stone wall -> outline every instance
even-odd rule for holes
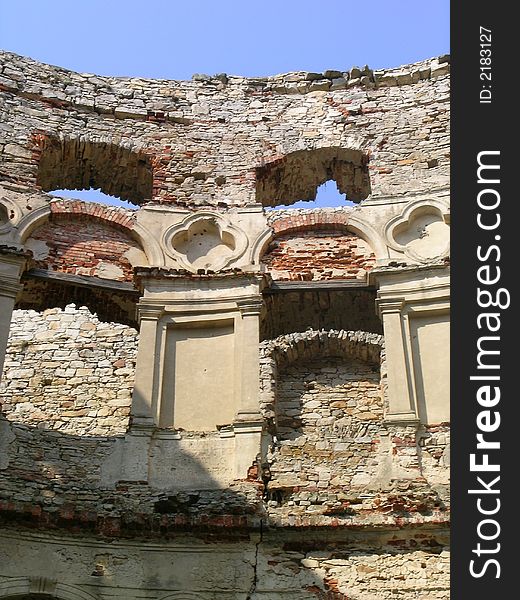
[[[431,190],[449,184],[448,56],[394,69],[312,73],[299,72],[261,78],[199,76],[188,82],[106,77],[75,73],[5,52],[1,54],[0,92],[5,96],[3,141],[0,165],[0,178],[16,189],[45,189],[74,188],[88,184],[138,204],[151,201],[195,207],[208,206],[219,207],[242,206],[255,201],[267,205],[287,203],[313,198],[318,185],[334,177],[341,189],[355,198]],[[272,184],[277,180],[284,197],[278,199]]]
[[[227,491],[211,478],[211,469],[218,469],[218,447],[232,451],[233,440],[212,432],[156,435],[150,447],[128,432],[137,338],[136,330],[120,324],[102,323],[86,309],[69,306],[64,310],[15,311],[0,396],[7,421],[3,427],[4,490],[11,501],[47,506],[54,519],[64,499],[72,508],[69,519],[76,520],[78,511],[88,510],[94,515],[118,514],[132,507],[131,523],[138,513],[151,520],[170,512],[183,514],[180,524],[207,514],[217,519],[220,510],[254,516],[264,495],[266,515],[276,523],[288,522],[296,516],[305,522],[325,525],[334,521],[370,523],[393,502],[400,502],[412,514],[425,505],[438,513],[447,497],[449,454],[449,427],[440,425],[416,432],[414,428],[386,428],[383,423],[386,388],[381,336],[364,332],[314,331],[292,334],[262,343],[261,349],[261,400],[270,447],[257,474],[252,471],[247,481],[236,481]],[[149,467],[142,473],[147,485],[125,484],[125,479],[133,479],[145,457]],[[187,469],[191,474],[191,488],[170,473]],[[401,490],[399,480],[404,477],[409,481]],[[81,482],[85,492],[77,495],[77,486]],[[20,490],[20,478],[27,482]],[[434,493],[428,485],[438,486]]]
[[[448,541],[444,515],[448,489],[449,429],[445,425],[426,429],[384,428],[382,420],[385,395],[382,336],[360,332],[323,331],[292,334],[261,344],[262,407],[272,442],[257,479],[252,471],[250,481],[236,482],[225,489],[173,491],[169,475],[164,489],[157,487],[159,480],[139,481],[110,480],[106,473],[116,468],[118,452],[137,454],[140,448],[125,435],[137,332],[119,324],[102,323],[85,309],[69,306],[65,310],[15,311],[2,396],[7,421],[1,421],[0,520],[16,566],[6,557],[3,563],[9,578],[0,578],[0,589],[16,580],[20,590],[31,591],[37,578],[41,586],[66,585],[97,598],[108,592],[122,598],[161,598],[169,591],[195,589],[199,598],[214,600],[241,597],[278,599],[375,600],[427,598],[445,600],[448,594]],[[197,433],[183,439],[179,454],[172,453],[172,441],[157,439],[148,458],[157,474],[186,459],[186,449],[197,440]],[[89,381],[88,373],[79,381],[78,369],[93,368],[91,375],[100,379],[85,392],[94,400],[87,415],[79,408],[64,406],[67,397],[75,397]],[[196,574],[186,567],[172,579],[164,579],[165,569],[153,561],[174,558],[177,566],[189,547],[187,566],[197,562]],[[27,570],[19,567],[33,551],[54,560],[38,560]],[[60,383],[59,388],[42,386],[48,370]],[[196,488],[197,469],[207,468],[206,464],[192,464],[192,479]],[[168,539],[187,540],[178,548]],[[99,544],[99,536],[113,540],[110,544]],[[99,414],[103,407],[115,411],[110,415]],[[153,583],[144,573],[157,572]],[[144,536],[137,549],[134,536]],[[156,540],[154,550],[148,550],[151,538]],[[22,376],[21,369],[35,369]],[[62,573],[61,564],[71,565]]]
[[[3,376],[0,385],[0,398],[5,416],[12,421],[38,428],[50,429],[77,436],[117,435],[125,433],[128,426],[134,377],[138,335],[135,329],[125,325],[101,322],[84,307],[80,308],[70,305],[63,309],[49,309],[42,312],[19,310],[14,311]]]
[[[373,477],[373,466],[378,463],[376,450],[380,445],[379,429],[383,414],[383,408],[378,369],[358,360],[345,357],[322,356],[311,360],[289,365],[278,372],[276,408],[276,445],[271,456],[269,489],[310,489],[308,496],[326,495],[330,489],[351,489]]]

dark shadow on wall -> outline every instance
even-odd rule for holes
[[[24,274],[22,282],[24,287],[17,300],[15,308],[20,309],[31,309],[39,312],[49,308],[64,308],[71,303],[89,308],[90,312],[97,314],[101,321],[122,323],[137,328],[137,304],[140,294],[131,284],[89,277],[72,276],[55,272],[33,269]]]
[[[206,598],[211,589],[240,594],[245,598],[295,597],[299,599],[346,600],[359,596],[382,593],[390,586],[404,598],[442,588],[447,582],[432,583],[426,576],[412,586],[401,575],[409,560],[420,574],[441,573],[442,553],[449,543],[446,528],[443,524],[428,528],[405,527],[374,531],[368,519],[362,528],[330,526],[280,527],[275,519],[268,519],[257,481],[243,481],[224,489],[158,490],[145,481],[119,481],[112,487],[99,486],[96,477],[102,469],[102,463],[122,438],[85,438],[37,429],[0,420],[0,455],[4,460],[0,467],[0,523],[9,531],[25,532],[36,529],[42,537],[30,538],[32,552],[53,552],[59,548],[58,559],[71,555],[75,558],[67,566],[66,579],[95,594],[122,586],[134,597],[134,589],[154,590],[157,598],[166,598],[183,587],[174,587],[173,578],[164,576],[165,585],[158,576],[158,568],[142,555],[140,586],[125,583],[129,573],[117,570],[117,558],[126,553],[120,544],[129,539],[133,550],[142,543],[153,541],[153,561],[159,560],[159,543],[180,544],[183,555],[189,542],[192,566],[207,561],[208,553],[213,554],[213,561],[234,561],[233,568],[210,569],[192,568],[192,582],[186,590]],[[90,573],[84,573],[83,549],[93,545],[97,554]],[[28,577],[48,576],[48,572],[41,573],[43,562],[36,561]],[[194,475],[208,475],[203,465],[190,457]],[[18,557],[0,566],[0,575],[12,576],[11,570]],[[54,535],[61,541],[50,546],[45,537]],[[70,600],[70,596],[55,595],[57,599]],[[163,566],[170,559],[160,556]],[[67,551],[68,537],[73,547]]]
[[[226,486],[217,480],[196,455],[186,452],[179,440],[158,439],[165,431],[157,430],[144,440],[142,431],[129,430],[125,436],[81,436],[29,426],[0,417],[0,499],[0,521],[13,524],[115,536],[132,536],[140,534],[158,538],[170,531],[223,527],[225,515],[231,517],[227,524],[243,530],[248,516],[261,516],[261,482],[246,472],[243,479]],[[165,476],[158,477],[157,472],[161,469],[169,475],[169,485]],[[181,466],[181,490],[175,468]],[[188,475],[193,486],[186,486],[185,480]],[[175,459],[175,465],[169,462],[170,457]],[[255,524],[253,518],[247,525]],[[161,454],[167,457],[161,461]]]
[[[310,289],[300,290],[290,290],[274,293],[268,292],[264,294],[264,309],[261,315],[261,340],[271,339],[283,334],[310,329],[319,330],[325,330],[336,329],[368,331],[373,333],[382,334],[382,323],[376,314],[374,309],[376,294],[375,290],[363,289],[344,290],[316,289]]]

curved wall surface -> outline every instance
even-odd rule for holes
[[[0,598],[195,600],[313,599],[332,600],[448,599],[449,556],[449,56],[391,69],[288,73],[264,78],[195,75],[191,81],[151,80],[79,74],[2,51],[0,58],[0,383]],[[133,204],[133,210],[51,196],[48,191],[98,188]],[[290,209],[296,201],[313,201],[320,185],[332,179],[350,202],[335,208]]]

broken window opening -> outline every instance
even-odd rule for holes
[[[136,210],[135,205],[116,196],[106,194],[99,189],[89,188],[91,189],[61,189],[48,192],[50,195],[61,198],[85,201],[97,203],[109,206],[114,206],[131,210]]]
[[[369,156],[360,150],[347,149],[339,147],[327,147],[310,150],[299,150],[257,167],[255,171],[256,181],[256,200],[265,207],[291,206],[300,201],[310,202],[315,201],[318,189],[321,185],[332,180],[335,182],[340,193],[353,202],[358,203],[368,198],[371,192],[370,179],[368,166]]]
[[[266,210],[304,209],[334,208],[341,207],[351,207],[356,205],[356,203],[348,199],[346,193],[341,193],[335,180],[331,179],[320,185],[317,190],[315,199],[310,201],[302,200],[289,204],[282,204],[272,207],[266,207]]]
[[[151,200],[153,191],[153,178],[152,167],[149,156],[143,152],[121,144],[72,138],[73,139],[42,136],[38,140],[38,151],[39,155],[37,179],[37,183],[43,191],[98,190],[107,195],[135,205],[140,205]]]

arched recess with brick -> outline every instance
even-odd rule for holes
[[[132,233],[134,219],[132,214],[117,208],[76,201],[58,201],[50,203],[50,212],[46,221],[38,224],[24,241],[26,247],[33,251],[35,265],[39,268],[75,275],[104,278],[119,281],[133,281],[133,265],[147,266],[148,262],[144,250]]]
[[[348,213],[320,211],[302,212],[280,218],[271,218],[271,226],[274,234],[264,246],[261,261],[274,280],[297,281],[316,281],[332,279],[356,279],[365,280],[368,273],[376,264],[376,255],[365,231],[361,236],[359,227],[351,225]]]
[[[79,201],[53,200],[22,219],[18,228],[21,243],[34,254],[31,267],[24,277],[24,291],[16,307],[37,310],[58,307],[63,308],[71,303],[88,306],[91,312],[96,312],[101,320],[112,321],[135,325],[135,307],[139,294],[133,283],[133,267],[146,266],[151,262],[162,264],[162,254],[159,245],[143,227],[136,224],[134,212],[119,208]]]
[[[311,331],[289,334],[261,344],[261,405],[271,436],[271,445],[266,457],[267,487],[270,498],[280,503],[305,501],[308,494],[320,493],[323,499],[323,509],[327,509],[326,501],[333,501],[342,488],[356,485],[358,473],[373,471],[384,426],[385,367],[382,335],[341,330],[337,331]],[[327,456],[327,468],[323,470],[323,459]]]

